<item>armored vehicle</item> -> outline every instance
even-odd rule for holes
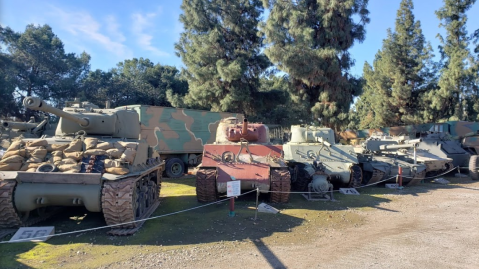
[[[422,138],[411,140],[410,141],[408,136],[394,136],[382,135],[382,133],[378,135],[374,133],[371,138],[381,141],[385,142],[389,142],[403,144],[406,140],[411,146],[403,148],[397,148],[397,154],[405,156],[407,161],[414,163],[422,163],[426,165],[426,177],[436,176],[453,168],[453,159],[446,156],[440,156],[435,153],[437,152],[431,152],[429,148],[425,149],[420,147],[421,144],[425,145]]]
[[[271,192],[270,201],[274,203],[288,202],[291,181],[288,168],[281,157],[282,151],[282,145],[274,145],[270,143],[269,129],[266,125],[257,123],[249,124],[246,118],[241,125],[236,118],[231,117],[223,120],[219,123],[216,135],[216,141],[212,144],[208,144],[204,146],[202,162],[196,176],[196,191],[198,201],[203,202],[216,201],[219,194],[227,193],[227,182],[237,180],[241,181],[241,190],[250,190],[258,188],[260,192]]]
[[[4,148],[8,148],[12,140],[18,137],[29,138],[38,138],[42,135],[46,128],[49,122],[49,117],[45,117],[41,122],[35,122],[35,118],[32,116],[28,122],[7,121],[5,120],[1,121],[0,132],[0,147]]]
[[[40,139],[23,139],[12,143],[0,162],[0,227],[17,227],[31,224],[35,219],[29,220],[30,212],[36,212],[40,220],[50,207],[63,206],[83,206],[90,212],[102,212],[108,225],[117,225],[114,234],[132,234],[141,224],[134,221],[144,218],[151,214],[159,204],[159,194],[161,183],[161,175],[165,165],[144,140],[140,140],[140,124],[138,114],[134,110],[120,109],[100,109],[96,106],[86,102],[68,102],[63,111],[50,106],[37,97],[26,97],[23,102],[26,108],[51,113],[61,117],[54,136]]]
[[[288,164],[292,173],[292,179],[293,187],[299,191],[305,191],[309,185],[313,191],[327,195],[326,192],[332,189],[333,185],[337,187],[347,186],[352,187],[359,187],[362,180],[362,172],[356,155],[353,146],[347,145],[336,144],[334,132],[331,128],[322,128],[311,126],[292,125],[291,128],[291,138],[289,142],[283,145],[284,157]]]
[[[172,178],[177,178],[183,176],[188,166],[193,167],[201,163],[201,159],[204,145],[213,143],[215,140],[217,127],[221,119],[232,117],[236,117],[242,120],[243,114],[220,112],[214,112],[201,110],[143,105],[130,105],[126,107],[122,107],[137,111],[140,117],[141,137],[147,140],[148,144],[152,147],[159,153],[162,160],[165,160],[165,176]]]
[[[398,141],[389,137],[373,136],[365,140],[360,147],[355,147],[355,152],[358,153],[358,160],[363,172],[363,183],[368,184],[373,184],[392,177],[394,177],[386,182],[395,182],[400,168],[402,169],[403,181],[409,185],[413,185],[418,183],[426,177],[426,165],[422,163],[418,163],[412,159],[403,154],[399,154],[398,150],[414,148],[420,140],[404,141],[404,144],[399,144]]]

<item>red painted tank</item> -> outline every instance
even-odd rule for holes
[[[202,162],[197,173],[196,185],[197,199],[201,202],[209,202],[216,201],[220,195],[226,193],[227,186],[227,182],[237,180],[241,181],[241,187],[242,191],[246,191],[258,188],[262,192],[274,191],[270,194],[270,202],[286,202],[289,200],[290,182],[290,175],[287,167],[282,157],[282,145],[274,145],[270,143],[268,126],[258,123],[249,124],[246,118],[243,123],[238,123],[237,118],[228,118],[221,121],[217,131],[216,142],[213,144],[208,144],[204,146]]]

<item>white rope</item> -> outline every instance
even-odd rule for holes
[[[51,237],[67,235],[92,231],[120,226],[127,224],[135,223],[160,218],[177,214],[185,212],[194,210],[208,206],[221,203],[230,200],[230,197],[214,202],[195,207],[166,214],[133,221],[121,223],[119,224],[109,225],[92,228],[74,231],[62,233],[51,235],[42,236],[33,238],[29,238],[28,240],[33,240],[42,239],[47,237]],[[19,242],[25,242],[25,239],[18,239],[20,240],[6,241],[0,241],[0,244]],[[242,196],[256,191],[256,189],[241,194],[236,197]]]

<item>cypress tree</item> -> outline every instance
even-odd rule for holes
[[[195,108],[210,109],[214,111],[221,111],[242,112],[246,114],[254,114],[254,107],[253,100],[257,98],[261,99],[262,95],[258,92],[260,75],[269,67],[270,63],[266,57],[260,52],[262,45],[263,37],[258,34],[258,26],[263,10],[260,0],[183,0],[181,7],[184,13],[179,17],[184,26],[184,31],[181,35],[179,42],[175,45],[176,50],[187,68],[185,74],[188,81],[189,91],[184,100],[185,105]],[[170,100],[175,98],[171,95]]]
[[[412,12],[413,8],[413,0],[402,0],[397,13],[394,33],[389,28],[387,37],[383,42],[382,50],[377,53],[372,67],[367,61],[364,66],[363,74],[366,81],[361,99],[357,106],[359,110],[361,128],[375,128],[385,126],[416,124],[424,122],[423,114],[424,108],[422,98],[425,92],[434,87],[436,79],[432,59],[432,48],[426,42],[421,29],[420,21],[416,21]]]
[[[348,51],[356,41],[362,42],[365,37],[365,30],[364,25],[369,22],[367,6],[368,0],[349,0],[341,1],[319,0],[263,0],[265,7],[270,8],[270,14],[262,29],[266,36],[267,47],[264,52],[272,62],[282,71],[288,74],[292,82],[297,101],[307,106],[311,117],[315,119],[320,118],[321,124],[338,129],[347,122],[349,109],[354,97],[352,96],[359,93],[358,80],[348,73],[354,62]],[[357,17],[360,21],[355,21],[352,17]]]
[[[477,62],[471,54],[468,48],[470,38],[467,34],[465,26],[467,21],[466,11],[470,9],[476,0],[444,0],[444,6],[435,12],[441,22],[439,26],[445,28],[447,32],[446,38],[438,35],[442,45],[439,47],[443,64],[440,74],[440,78],[438,84],[440,88],[432,92],[427,96],[431,104],[427,115],[431,120],[436,121],[440,119],[463,120],[476,120],[479,109],[477,101]]]

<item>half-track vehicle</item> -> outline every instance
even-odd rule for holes
[[[399,173],[399,168],[401,168],[404,183],[409,183],[406,185],[413,185],[418,183],[426,177],[426,165],[422,163],[418,163],[412,159],[403,154],[399,154],[398,150],[414,148],[420,141],[418,140],[406,140],[402,145],[396,140],[389,137],[371,136],[362,143],[361,145],[354,148],[357,154],[359,162],[363,172],[363,184],[373,184],[383,180],[386,180],[385,182],[396,182],[396,177]],[[391,178],[393,179],[387,180],[386,179],[393,177]]]
[[[328,191],[335,187],[349,186],[355,188],[361,186],[362,176],[362,172],[355,152],[353,146],[336,144],[334,132],[331,128],[322,128],[311,126],[292,125],[291,128],[291,138],[289,142],[283,145],[284,157],[291,171],[293,188],[299,191],[311,190],[317,193],[322,193],[326,196]]]
[[[241,189],[246,191],[256,189],[263,193],[270,192],[270,202],[277,203],[288,202],[291,182],[288,168],[282,158],[282,146],[270,144],[269,128],[265,125],[257,123],[249,124],[246,118],[242,124],[238,122],[237,118],[231,117],[221,121],[218,126],[216,134],[216,141],[212,144],[205,144],[202,160],[196,175],[196,192],[198,201],[203,202],[217,201],[219,194],[227,193],[227,181],[241,180]]]
[[[108,225],[116,225],[117,234],[132,234],[141,224],[135,221],[146,217],[153,212],[159,204],[159,194],[161,183],[161,175],[165,165],[144,140],[140,139],[140,124],[137,112],[125,109],[101,109],[94,105],[86,102],[67,102],[67,106],[62,110],[50,106],[41,99],[34,97],[26,97],[23,102],[26,108],[51,113],[60,117],[54,136],[40,139],[24,139],[13,142],[8,149],[0,162],[0,227],[16,227],[28,225],[42,219],[52,207],[81,206],[92,212],[102,212]],[[37,214],[37,218],[29,219],[32,212]]]

